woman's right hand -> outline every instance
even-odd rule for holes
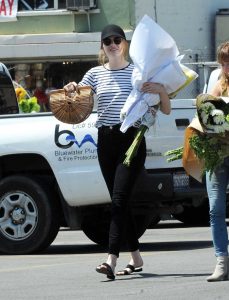
[[[67,94],[75,92],[78,92],[79,90],[78,86],[76,82],[71,82],[69,83],[63,87],[63,88]]]

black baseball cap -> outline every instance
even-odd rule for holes
[[[112,24],[108,25],[102,30],[101,35],[101,40],[105,39],[106,38],[112,36],[117,36],[122,38],[126,40],[126,37],[124,32],[122,28],[116,25]]]

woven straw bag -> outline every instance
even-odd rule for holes
[[[89,86],[78,87],[80,91],[75,92],[70,95],[66,94],[65,90],[61,89],[55,90],[50,92],[50,108],[56,118],[62,122],[70,124],[77,124],[82,122],[88,118],[91,113],[93,109],[94,102],[91,87]]]

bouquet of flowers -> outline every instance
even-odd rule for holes
[[[184,147],[172,150],[165,153],[166,156],[171,156],[167,161],[171,161],[182,158],[184,167],[187,173],[201,182],[202,178],[206,171],[210,172],[210,177],[213,172],[223,161],[225,157],[229,156],[229,98],[217,97],[207,94],[200,94],[197,98],[196,104],[197,106],[197,116],[185,130],[185,138]]]
[[[125,160],[123,161],[124,165],[129,166],[132,160],[136,155],[140,144],[147,130],[149,129],[150,121],[147,121],[147,115],[151,120],[151,122],[154,121],[151,112],[147,112],[143,117],[142,119],[142,123],[139,128],[138,130],[135,138],[131,145],[125,154],[126,156]],[[175,97],[178,93],[181,90],[192,82],[196,77],[195,72],[189,69],[183,69],[186,80],[184,84],[179,88],[175,91],[169,94],[169,98],[171,99]],[[178,148],[180,149],[176,149],[176,155],[180,155],[179,156],[180,159],[182,156],[181,151],[183,147]],[[175,152],[174,152],[170,154],[175,154]]]
[[[229,133],[229,99],[225,98],[224,97],[220,98],[215,97],[208,94],[199,94],[201,95],[197,96],[197,101],[196,101],[198,117],[206,133],[211,133],[220,134],[223,136],[228,133]]]
[[[198,75],[192,70],[181,64],[181,60],[184,56],[180,56],[175,42],[171,36],[166,32],[156,23],[152,19],[145,15],[136,28],[133,35],[130,46],[130,56],[132,59],[135,66],[132,76],[132,83],[133,89],[128,97],[124,106],[121,111],[120,118],[122,122],[120,130],[124,132],[137,121],[141,118],[142,122],[135,139],[126,153],[126,158],[123,163],[128,166],[137,152],[142,139],[147,129],[155,123],[157,110],[159,107],[159,95],[150,93],[141,93],[141,87],[143,83],[148,81],[163,84],[170,98],[174,98],[178,92],[193,81]],[[150,109],[154,108],[155,113],[151,114]]]
[[[20,111],[24,113],[39,112],[40,110],[40,106],[37,102],[37,98],[35,97],[28,97],[28,95],[26,91],[23,87],[19,86],[18,85],[15,89],[16,96],[17,98]]]

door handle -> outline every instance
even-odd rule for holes
[[[181,118],[183,119],[175,119],[175,122],[178,129],[183,129],[187,127],[190,123],[189,119],[185,118]]]

